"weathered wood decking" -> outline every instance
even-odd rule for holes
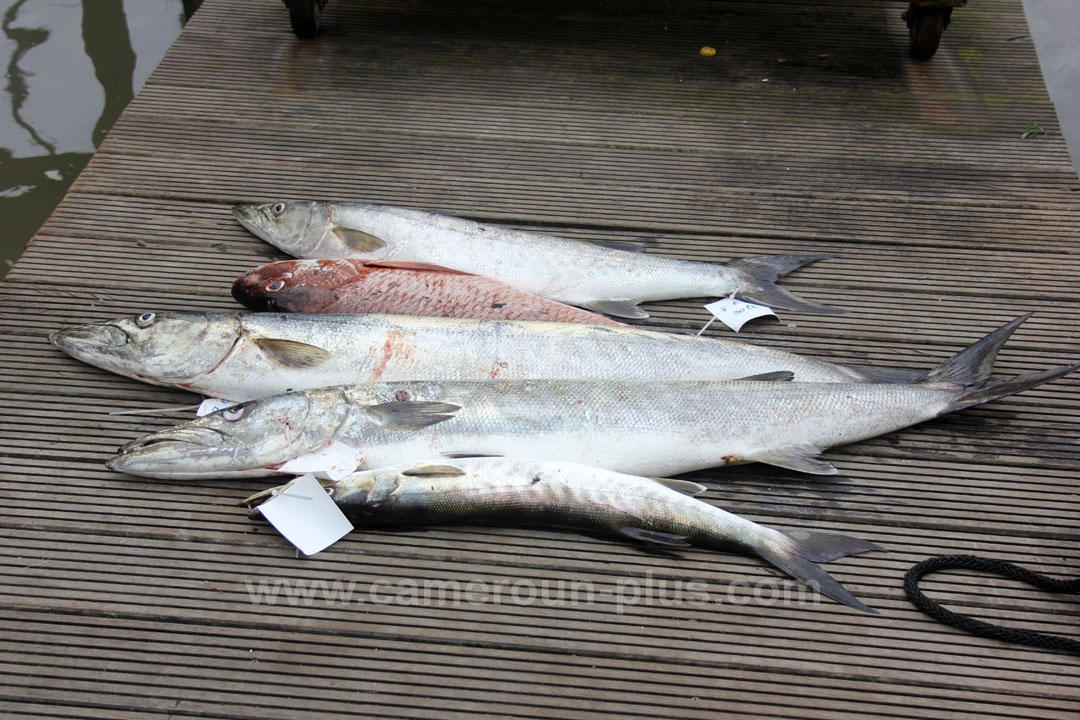
[[[956,15],[933,62],[910,62],[900,4],[871,2],[570,2],[333,0],[317,41],[296,41],[278,0],[207,0],[112,132],[71,193],[0,287],[3,419],[0,461],[0,642],[3,646],[0,713],[7,717],[328,717],[332,716],[525,717],[1068,717],[1080,712],[1079,658],[973,638],[924,618],[902,596],[902,574],[925,556],[959,552],[1001,557],[1053,575],[1077,574],[1080,378],[1072,378],[903,432],[827,453],[842,474],[819,479],[759,466],[696,474],[714,503],[776,527],[836,530],[874,540],[890,551],[843,559],[828,569],[881,615],[810,601],[757,560],[697,550],[670,557],[575,533],[516,529],[450,529],[404,534],[354,534],[315,558],[301,559],[271,528],[250,521],[235,502],[268,482],[161,483],[120,476],[102,465],[118,445],[183,416],[109,416],[110,409],[188,404],[191,396],[129,381],[78,363],[46,344],[46,332],[75,323],[156,309],[231,310],[230,281],[276,253],[231,220],[232,202],[318,196],[423,207],[589,239],[647,239],[651,252],[710,260],[773,252],[830,252],[837,256],[791,276],[787,287],[850,311],[837,318],[788,314],[744,332],[751,340],[839,360],[926,368],[1021,312],[1037,311],[1000,356],[1003,375],[1047,367],[1080,358],[1080,187],[1059,134],[1018,2],[974,1]],[[1003,580],[955,572],[923,583],[935,596],[984,618],[1078,636],[1076,599],[1054,599]],[[693,333],[708,319],[698,301],[652,306],[655,327]],[[312,595],[258,595],[283,581]],[[1038,122],[1049,136],[1022,141],[1027,121]]]

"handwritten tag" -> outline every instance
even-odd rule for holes
[[[761,317],[771,315],[776,317],[775,313],[768,307],[750,303],[731,297],[703,306],[708,310],[719,320],[736,332],[748,321]],[[705,331],[707,325],[698,334]]]
[[[364,461],[363,453],[359,450],[341,442],[332,442],[322,447],[288,461],[278,469],[284,473],[313,473],[318,477],[322,477],[337,481],[361,468]]]
[[[207,398],[199,405],[196,413],[197,417],[202,417],[218,410],[238,404],[238,403],[229,400],[216,398]]]
[[[327,548],[353,529],[352,524],[312,474],[308,474],[293,480],[258,508],[262,515],[291,543],[306,556],[311,556]]]

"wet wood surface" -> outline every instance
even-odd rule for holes
[[[309,559],[236,504],[271,481],[164,482],[124,477],[103,466],[119,445],[188,415],[110,415],[111,410],[191,405],[192,395],[142,384],[80,364],[47,344],[46,334],[67,325],[148,311],[237,309],[228,286],[244,270],[283,256],[239,227],[228,211],[233,202],[309,198],[378,202],[429,209],[582,239],[643,242],[652,254],[715,261],[766,253],[823,252],[836,256],[790,275],[785,287],[848,311],[835,317],[784,313],[743,330],[746,340],[836,361],[927,369],[1023,311],[1035,313],[1002,352],[996,369],[1005,377],[1080,359],[1080,188],[1045,90],[1019,2],[974,2],[957,12],[933,61],[910,61],[900,3],[826,2],[533,3],[333,0],[314,42],[293,38],[282,3],[269,0],[206,0],[29,249],[0,286],[2,434],[0,500],[1,713],[6,717],[536,717],[1063,718],[1080,713],[1077,657],[979,639],[938,624],[911,607],[901,590],[905,570],[930,555],[964,553],[1003,558],[1055,576],[1075,575],[1080,562],[1079,378],[1073,377],[887,436],[826,452],[840,475],[817,478],[757,465],[691,474],[710,488],[704,499],[773,527],[841,532],[870,539],[888,550],[832,562],[827,569],[880,614],[868,616],[805,593],[756,559],[701,550],[659,555],[616,541],[549,529],[451,528],[409,533],[356,533]],[[987,620],[1078,637],[1078,604],[1003,579],[958,572],[929,577],[923,588],[952,607]],[[650,304],[646,327],[694,333],[709,319],[699,299]],[[1022,140],[1030,121],[1048,134]]]

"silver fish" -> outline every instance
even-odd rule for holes
[[[106,370],[154,384],[186,389],[213,397],[244,401],[295,390],[377,381],[564,378],[587,379],[731,379],[777,371],[793,371],[798,380],[834,382],[864,381],[884,375],[910,380],[910,373],[841,366],[790,353],[723,339],[579,324],[379,315],[316,315],[261,313],[148,313],[134,317],[64,329],[49,336],[50,342],[77,359]]]
[[[743,381],[570,381],[566,380],[381,383],[317,389],[253,401],[142,438],[126,445],[107,464],[113,470],[155,478],[194,479],[316,472],[332,475],[437,457],[492,455],[579,463],[632,474],[662,476],[742,462],[761,462],[809,473],[830,474],[837,470],[818,456],[824,449],[869,438],[1034,387],[1074,371],[1080,364],[991,381],[992,360],[1023,317],[1004,326],[932,370],[925,381],[912,385]]]
[[[663,546],[695,546],[738,551],[758,556],[789,575],[838,602],[866,612],[874,612],[816,564],[853,554],[881,549],[868,541],[841,535],[778,531],[753,522],[693,497],[707,490],[704,486],[687,481],[643,478],[580,465],[504,458],[467,458],[397,466],[355,473],[337,481],[323,480],[323,485],[339,507],[361,527],[413,527],[436,524],[496,523],[571,527],[608,533]],[[282,488],[275,488],[251,496],[243,502],[256,507]]]
[[[665,258],[608,246],[480,223],[448,215],[391,206],[309,201],[237,205],[233,211],[240,223],[257,236],[295,257],[314,259],[352,258],[430,263],[492,278],[518,289],[616,317],[645,318],[649,315],[637,306],[642,302],[695,297],[737,297],[780,309],[813,313],[843,312],[797,296],[775,284],[779,277],[828,255],[770,255],[735,260],[724,265]]]

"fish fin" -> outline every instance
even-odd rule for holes
[[[757,555],[785,573],[818,592],[840,603],[866,613],[877,614],[877,612],[860,601],[838,581],[822,568],[812,561],[800,556],[798,541],[788,536],[788,547],[765,544],[755,550]]]
[[[1032,313],[1027,313],[1009,322],[988,334],[981,339],[943,362],[925,374],[921,382],[954,382],[970,387],[986,382],[992,375],[994,362],[1003,345],[1021,324],[1031,317]]]
[[[800,297],[776,284],[777,280],[784,275],[807,264],[820,260],[829,259],[829,255],[813,254],[815,255],[769,255],[738,259],[724,265],[742,276],[742,284],[735,294],[739,298],[767,306],[771,308],[799,312],[821,314],[837,314],[845,312],[841,309],[833,308],[818,302]]]
[[[364,407],[364,412],[382,426],[389,429],[408,430],[415,430],[442,422],[451,418],[462,408],[456,405],[445,403],[421,401],[393,401],[386,403]]]
[[[374,260],[372,261],[364,261],[363,265],[367,267],[408,270],[438,272],[460,275],[474,276],[475,274],[430,263],[388,260]]]
[[[689,539],[685,536],[633,527],[624,527],[619,529],[619,533],[632,539],[644,542],[668,546],[690,546]]]
[[[926,371],[895,368],[882,368],[878,367],[845,364],[841,366],[861,376],[852,380],[871,383],[894,384],[913,384],[922,380],[926,376]]]
[[[788,371],[775,371],[764,373],[738,378],[737,381],[779,382],[784,382],[791,381],[795,378],[795,373]]]
[[[284,489],[287,485],[278,486],[266,489],[251,495],[242,500],[238,504],[249,508],[253,508],[269,500]]]
[[[801,443],[797,445],[778,448],[751,456],[747,454],[746,459],[810,474],[825,475],[832,475],[839,471],[830,463],[817,457],[824,449],[807,443]]]
[[[965,386],[965,392],[955,398],[940,415],[981,404],[1027,390],[1069,374],[1080,368],[1080,363],[1057,367],[1000,380],[992,380],[993,365],[1000,350],[1009,338],[1022,323],[1032,316],[1028,313],[1017,318],[998,328],[964,350],[949,358],[927,373],[921,381],[925,383],[944,382],[957,383]]]
[[[478,457],[504,457],[504,455],[500,454],[481,451],[472,451],[463,450],[459,451],[451,451],[441,452],[440,455],[449,459],[475,458]]]
[[[614,300],[596,300],[580,304],[583,308],[606,315],[623,318],[636,319],[644,319],[649,317],[648,313],[641,309],[636,305],[630,302]]]
[[[340,226],[335,226],[332,232],[342,243],[345,247],[354,252],[362,253],[371,252],[387,245],[385,241],[373,235],[357,230]]]
[[[649,479],[668,488],[692,497],[702,494],[707,490],[707,487],[694,482],[669,478],[655,477]]]
[[[309,344],[288,340],[272,338],[254,338],[250,341],[271,360],[287,367],[296,368],[306,368],[318,366],[330,358],[330,353],[325,349]]]
[[[826,563],[849,555],[867,552],[884,551],[881,547],[871,542],[858,538],[837,534],[809,532],[800,530],[786,530],[781,532],[789,537],[795,544],[794,551],[802,558],[817,563]]]
[[[440,476],[444,477],[451,476],[461,476],[466,475],[466,472],[455,466],[430,464],[417,466],[401,471],[400,475],[411,476],[422,476],[427,477]]]
[[[640,253],[645,253],[645,243],[630,241],[598,241],[593,244],[603,247],[627,252]]]
[[[1027,390],[1072,373],[1080,368],[1080,362],[1071,365],[1052,368],[1044,371],[1029,373],[1011,378],[991,382],[969,391],[952,401],[949,406],[942,414],[981,404]]]

